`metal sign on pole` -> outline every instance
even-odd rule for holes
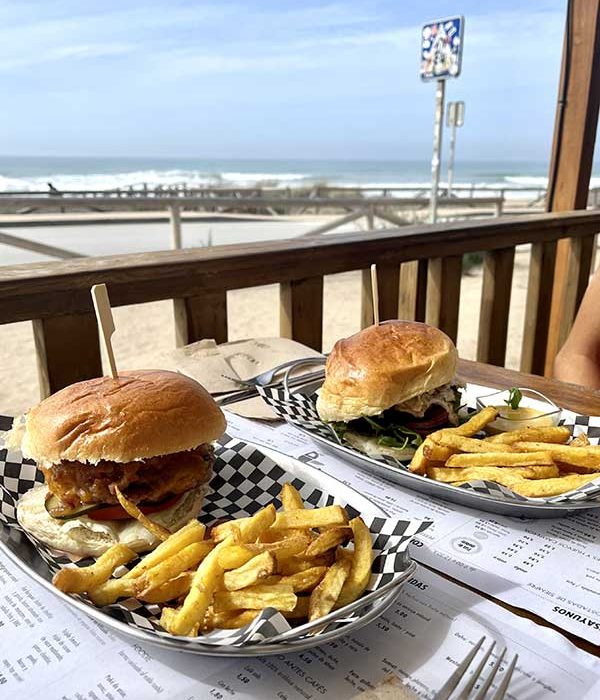
[[[447,196],[450,197],[452,193],[453,176],[454,168],[456,140],[456,131],[457,127],[462,127],[464,123],[464,101],[457,101],[455,102],[448,102],[446,117],[446,126],[451,128],[450,146],[448,166],[447,189]]]
[[[432,164],[431,163],[432,180],[430,200],[430,222],[435,223],[437,216],[437,204],[440,172],[445,90],[445,79],[459,77],[461,69],[464,22],[463,16],[458,16],[429,22],[423,25],[421,39],[421,57],[420,76],[423,81],[437,80],[435,107]]]

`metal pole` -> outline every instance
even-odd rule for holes
[[[452,124],[449,154],[448,170],[447,183],[447,196],[451,197],[452,192],[453,176],[455,156],[456,132],[457,127],[456,124],[456,120],[454,120]]]
[[[433,142],[433,150],[431,166],[432,178],[430,201],[430,222],[435,223],[437,219],[437,208],[438,190],[440,175],[441,149],[442,143],[442,131],[444,110],[445,80],[437,80],[435,107]]]

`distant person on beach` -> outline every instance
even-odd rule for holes
[[[554,376],[560,380],[581,385],[591,389],[600,389],[600,314],[598,310],[600,306],[600,269],[594,276],[588,287],[581,304],[572,329],[564,345],[556,357],[554,365]]]

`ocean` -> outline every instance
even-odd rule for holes
[[[258,186],[297,187],[315,184],[385,187],[428,187],[430,182],[430,165],[427,161],[377,160],[237,160],[192,158],[66,157],[22,157],[0,156],[0,192],[29,191],[48,191],[48,183],[59,190],[101,190],[119,187],[150,188],[183,184],[193,187],[212,186]],[[454,183],[490,188],[537,188],[546,186],[548,166],[545,162],[521,161],[458,161],[455,168]],[[592,186],[600,186],[600,173],[592,178]],[[442,163],[442,186],[446,180],[446,163]]]

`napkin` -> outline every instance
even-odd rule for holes
[[[275,337],[241,340],[217,345],[213,339],[202,340],[170,351],[161,356],[160,363],[162,368],[181,372],[197,380],[212,394],[221,394],[236,391],[242,388],[233,380],[250,378],[285,362],[308,357],[318,357],[322,354],[291,339]],[[281,418],[259,397],[228,405],[227,409],[243,417],[273,421]]]

